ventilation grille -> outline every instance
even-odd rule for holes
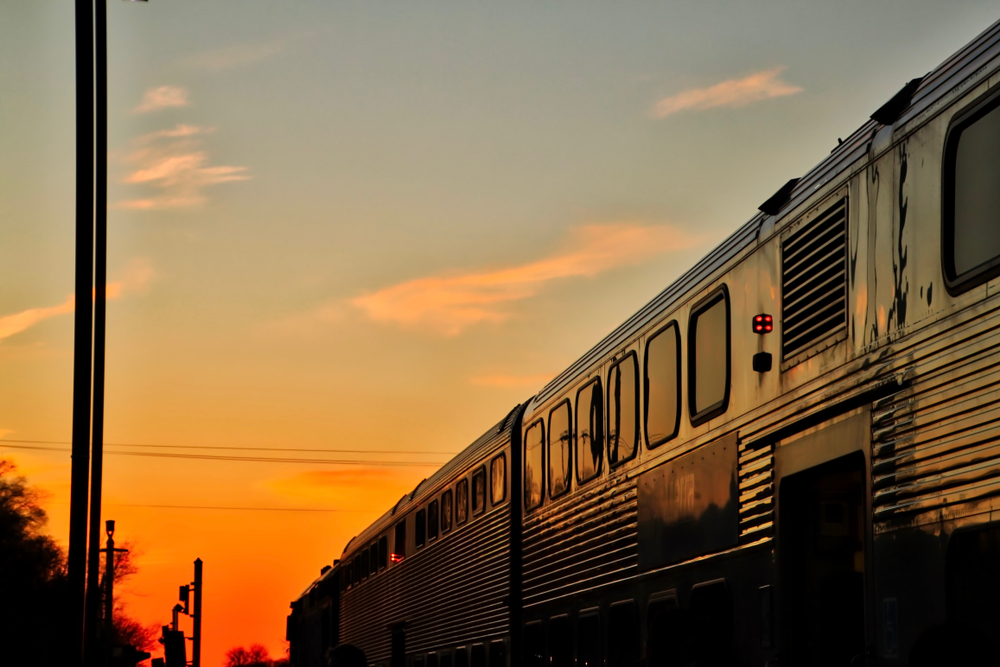
[[[845,197],[816,219],[782,239],[782,358],[787,361],[821,341],[845,328],[847,319],[847,201]]]

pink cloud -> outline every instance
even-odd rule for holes
[[[516,375],[502,374],[475,376],[468,379],[473,386],[504,388],[527,387],[540,387],[544,385],[552,379],[554,375],[550,373],[545,373],[541,374]]]
[[[188,91],[180,87],[166,85],[148,89],[145,93],[142,100],[138,106],[134,108],[134,112],[139,113],[146,113],[163,109],[188,106],[190,103],[188,97]]]
[[[137,210],[192,208],[202,205],[208,200],[203,191],[208,187],[223,183],[247,180],[251,178],[246,167],[234,166],[209,166],[209,154],[201,148],[200,139],[192,138],[214,131],[214,129],[181,124],[172,129],[150,133],[136,138],[133,143],[134,151],[125,158],[125,162],[134,165],[134,169],[123,179],[125,183],[157,188],[159,194],[117,202],[116,208]]]
[[[69,295],[63,303],[54,306],[33,308],[9,315],[0,316],[0,341],[22,332],[43,321],[65,314],[72,313],[75,309],[75,295]],[[107,299],[112,300],[119,298],[127,293],[143,291],[156,275],[148,259],[139,258],[132,261],[125,271],[121,280],[107,283],[106,288]]]
[[[706,88],[690,89],[663,99],[656,104],[654,115],[660,119],[683,110],[701,110],[719,107],[740,107],[766,99],[791,95],[805,90],[781,80],[777,76],[786,68],[780,67],[755,73],[743,78],[724,81]]]
[[[652,226],[624,223],[608,225],[589,225],[573,229],[566,247],[550,256],[533,262],[501,269],[476,271],[453,275],[418,278],[353,298],[350,303],[374,320],[427,330],[448,336],[457,335],[470,326],[483,322],[499,323],[511,317],[504,305],[533,296],[547,283],[563,278],[592,276],[616,267],[642,262],[662,253],[692,248],[702,240],[672,226]]]

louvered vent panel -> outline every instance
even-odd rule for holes
[[[788,360],[826,338],[842,330],[847,323],[847,202],[846,197],[816,219],[782,239],[782,355],[784,360]]]

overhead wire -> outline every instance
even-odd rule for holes
[[[444,465],[439,461],[400,461],[368,459],[329,459],[317,458],[240,456],[226,455],[173,453],[163,452],[138,452],[107,450],[103,453],[110,455],[157,458],[168,458],[211,461],[315,464],[402,467],[427,467]],[[70,447],[53,447],[30,445],[12,445],[0,439],[0,448],[27,450],[56,451],[71,451]]]
[[[202,449],[225,450],[260,451],[282,451],[328,453],[396,454],[429,455],[442,455],[453,456],[457,452],[435,451],[350,449],[304,448],[270,447],[219,446],[209,445],[169,445],[134,443],[114,443],[104,442],[105,446],[176,449]],[[32,440],[10,439],[0,439],[0,445],[7,443],[34,444],[71,445],[69,441]]]

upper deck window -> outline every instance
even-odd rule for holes
[[[456,486],[456,525],[462,525],[468,520],[469,512],[469,504],[468,481],[467,477],[459,480]]]
[[[550,412],[549,421],[549,441],[548,446],[549,468],[549,495],[553,498],[560,496],[569,489],[570,481],[570,470],[571,414],[569,400],[565,400]]]
[[[994,94],[958,118],[949,131],[946,142],[943,186],[944,262],[949,290],[955,293],[961,292],[1000,274],[1000,168],[1000,95]]]
[[[608,380],[608,445],[610,466],[614,466],[634,457],[637,449],[639,416],[638,397],[638,377],[636,356],[634,352],[630,352],[610,368]]]
[[[400,558],[406,557],[406,520],[404,518],[395,525],[393,551],[393,556]]]
[[[482,466],[472,474],[472,509],[474,514],[478,514],[485,509],[486,502],[486,487],[485,468]]]
[[[378,541],[378,569],[381,570],[387,567],[388,561],[388,542],[387,537],[383,535]]]
[[[576,407],[576,451],[577,481],[582,483],[594,478],[600,473],[603,459],[604,444],[603,393],[600,378],[595,378],[577,392]]]
[[[647,447],[653,448],[676,436],[679,427],[680,405],[680,343],[679,330],[676,322],[671,322],[668,326],[660,330],[649,339],[646,346],[645,363],[645,430]]]
[[[437,538],[439,529],[439,505],[438,500],[433,500],[428,504],[427,527],[428,541]]]
[[[363,550],[361,557],[361,576],[362,580],[366,579],[369,575],[370,571],[370,552],[368,548]]]
[[[543,467],[544,463],[544,424],[542,420],[538,420],[527,429],[524,440],[525,454],[524,495],[524,504],[526,509],[534,508],[541,504],[542,500],[544,477]]]
[[[426,541],[426,513],[424,509],[421,509],[416,512],[415,519],[415,543],[418,548],[423,547]]]
[[[490,467],[491,471],[491,501],[493,505],[503,502],[506,498],[506,458],[503,452],[492,459]]]
[[[441,533],[446,533],[451,529],[453,513],[453,491],[450,488],[441,495]]]
[[[728,290],[723,286],[693,308],[689,326],[688,365],[689,385],[688,389],[692,424],[696,425],[725,412],[728,407],[730,379],[730,322]]]

